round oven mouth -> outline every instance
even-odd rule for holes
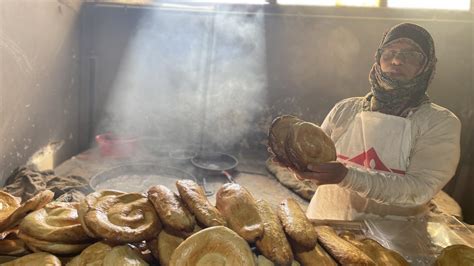
[[[188,179],[198,182],[194,175],[183,170],[176,168],[155,163],[141,162],[139,163],[132,163],[119,165],[100,172],[95,175],[90,179],[89,184],[95,191],[107,189],[128,192],[146,193],[150,187],[158,185],[163,185],[176,192],[177,192],[175,184],[177,180]]]

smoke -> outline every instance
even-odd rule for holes
[[[215,19],[215,52],[212,59],[210,82],[207,93],[207,109],[205,123],[205,140],[223,147],[242,144],[243,137],[258,130],[254,126],[256,117],[261,115],[265,105],[264,101],[266,92],[267,79],[265,54],[266,50],[265,36],[262,13],[258,13],[251,17],[239,15],[218,14]]]
[[[188,145],[200,145],[222,149],[226,149],[239,144],[253,129],[252,123],[263,109],[265,97],[266,79],[265,37],[262,11],[249,15],[232,13],[221,11],[214,13],[176,12],[157,9],[152,11],[139,23],[136,33],[132,38],[106,102],[97,132],[111,131],[121,134],[144,136],[151,137],[169,146],[182,147]]]

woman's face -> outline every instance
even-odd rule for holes
[[[419,49],[408,40],[401,39],[382,48],[380,62],[381,70],[391,78],[397,80],[404,81],[411,80],[420,73],[425,62],[425,56],[421,53]]]

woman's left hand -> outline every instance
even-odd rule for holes
[[[332,162],[317,164],[319,165],[308,165],[309,172],[301,172],[295,173],[300,177],[298,178],[307,179],[313,181],[316,185],[333,184],[337,184],[341,182],[345,177],[347,175],[348,169],[345,165],[337,161],[332,161]]]

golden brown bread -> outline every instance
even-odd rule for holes
[[[57,266],[61,266],[61,261],[55,256],[51,254],[44,252],[41,252],[37,253],[33,253],[19,258],[15,260],[4,263],[2,266],[36,266],[40,265]]]
[[[298,122],[291,127],[289,131],[286,143],[286,153],[293,166],[300,171],[307,171],[307,166],[310,164],[316,165],[322,163],[336,160],[336,151],[334,143],[319,126],[309,122]]]
[[[158,185],[153,187],[149,188],[148,193],[148,198],[151,202],[155,208],[159,217],[165,228],[170,228],[177,231],[181,231],[192,232],[194,228],[196,222],[194,217],[186,207],[179,197],[168,188],[162,185]]]
[[[264,231],[262,237],[256,241],[256,245],[259,251],[267,258],[278,265],[291,265],[293,258],[293,254],[289,243],[285,235],[283,228],[275,210],[273,210],[269,203],[264,200],[257,200],[256,204],[261,217],[264,222],[263,225]]]
[[[111,246],[102,242],[98,242],[89,246],[81,252],[81,254],[74,257],[70,262],[65,265],[69,266],[73,266],[96,265],[103,265],[103,261],[106,254],[112,250]]]
[[[20,204],[20,199],[6,192],[2,191],[0,191],[0,224],[12,214],[16,209],[20,207],[21,203]]]
[[[217,208],[212,205],[208,200],[204,192],[200,186],[195,182],[191,180],[178,180],[176,183],[177,188],[181,198],[187,207],[195,216],[198,221],[203,225],[207,227],[227,224],[224,218]]]
[[[442,250],[440,254],[437,258],[435,264],[437,266],[455,266],[474,265],[474,248],[465,245],[458,244],[452,245],[447,247]]]
[[[303,266],[336,266],[337,264],[331,256],[318,244],[313,248],[309,249],[304,247],[300,245],[294,241],[291,241],[291,246],[295,256],[296,260]]]
[[[256,239],[261,237],[263,233],[263,223],[257,208],[255,200],[248,190],[236,183],[228,183],[221,186],[221,187],[216,194],[216,207],[225,218],[227,222],[228,227],[238,234],[247,241],[252,243],[256,241]]]
[[[312,224],[307,217],[297,202],[292,198],[288,198],[280,203],[277,213],[285,231],[288,236],[299,244],[307,248],[314,248],[317,242],[317,235]]]
[[[53,254],[64,255],[75,254],[79,253],[88,246],[90,245],[90,243],[74,244],[54,242],[46,241],[37,239],[21,232],[17,236],[24,241],[28,248],[35,252],[48,252]]]
[[[86,196],[80,204],[78,212],[81,223],[87,234],[98,238],[102,238],[107,241],[115,243],[132,243],[155,238],[161,229],[161,224],[153,206],[143,194],[137,193],[127,193],[111,190],[103,190],[101,191],[92,193]]]
[[[11,208],[7,208],[9,215],[5,215],[0,222],[0,233],[14,227],[29,213],[42,208],[54,198],[54,194],[51,190],[45,190],[40,192],[33,197],[22,204],[11,213]],[[9,205],[10,204],[15,204],[10,201]]]
[[[86,249],[79,255],[73,258],[70,262],[65,265],[70,266],[82,266],[87,265],[91,266],[94,265],[101,266],[99,265],[110,266],[132,266],[149,265],[140,256],[139,252],[134,250],[130,247],[126,245],[122,245],[114,247],[112,247],[107,244],[101,242],[97,242],[96,244],[90,246]]]
[[[270,260],[264,256],[263,255],[260,255],[256,256],[256,262],[257,266],[279,266],[279,265],[274,263]],[[300,263],[295,260],[294,259],[290,266],[301,266]]]
[[[6,239],[0,240],[0,255],[21,256],[29,253],[23,240],[16,238],[14,239]]]
[[[159,235],[157,239],[152,240],[147,243],[149,248],[156,259],[159,260],[161,266],[168,266],[171,256],[174,251],[184,240],[184,238],[170,234],[164,230],[162,230]]]
[[[409,264],[402,256],[394,251],[387,249],[374,240],[368,238],[357,240],[355,235],[349,232],[343,232],[338,235],[342,238],[359,249],[372,259],[377,265],[391,265],[398,266],[396,265],[404,266],[408,266]]]
[[[246,265],[250,266],[255,265],[253,254],[247,242],[236,233],[229,229],[223,226],[216,226],[204,229],[194,234],[181,243],[175,250],[172,255],[170,261],[170,266],[192,265],[197,266],[220,265]]]
[[[174,236],[180,237],[184,239],[199,231],[203,229],[196,223],[195,227],[194,227],[193,231],[190,232],[182,231],[173,230],[169,228],[166,228],[167,233],[171,234],[172,235],[176,235]]]
[[[371,258],[377,265],[395,265],[405,266],[410,265],[401,255],[394,251],[384,247],[376,241],[370,238],[366,238],[359,240],[357,239],[355,234],[349,231],[344,231],[339,233],[340,237],[352,244],[358,248]]]
[[[318,235],[318,240],[328,253],[330,253],[340,264],[345,265],[376,265],[374,261],[362,251],[347,241],[338,236],[334,230],[334,229],[328,226],[316,226],[315,228]]]
[[[0,255],[0,265],[3,265],[4,263],[12,261],[17,259],[19,258],[15,256],[5,255]]]
[[[51,202],[43,208],[35,211],[27,215],[22,221],[19,226],[19,230],[23,233],[28,235],[36,239],[52,242],[75,244],[91,242],[91,238],[84,231],[79,220],[77,211],[78,203],[56,202]]]
[[[274,263],[270,260],[264,256],[262,255],[258,255],[256,259],[256,262],[257,266],[275,266],[275,263]]]
[[[17,235],[19,231],[18,226],[17,226],[8,229],[2,232],[0,232],[0,240],[3,239],[14,237],[14,239]]]
[[[29,253],[23,240],[22,240],[18,238],[18,234],[19,232],[18,227],[14,227],[9,229],[8,230],[1,233],[0,234],[0,255],[11,256],[18,256],[23,255]]]
[[[366,238],[359,241],[364,245],[360,249],[372,258],[377,265],[385,265],[402,266],[406,266],[410,265],[406,259],[398,253],[392,250],[388,249],[384,247],[375,240],[368,238]]]
[[[290,128],[295,124],[302,121],[298,118],[294,116],[290,115],[283,115],[274,119],[271,124],[269,131],[269,138],[268,143],[271,150],[275,155],[279,162],[287,166],[293,166],[288,157],[286,153],[286,142]]]
[[[347,230],[343,231],[341,231],[338,235],[345,240],[354,240],[356,239],[356,235],[352,232]]]
[[[110,266],[145,266],[149,264],[140,257],[139,253],[133,250],[127,245],[117,246],[112,248],[112,250],[108,252],[105,256],[103,260],[103,265]]]

